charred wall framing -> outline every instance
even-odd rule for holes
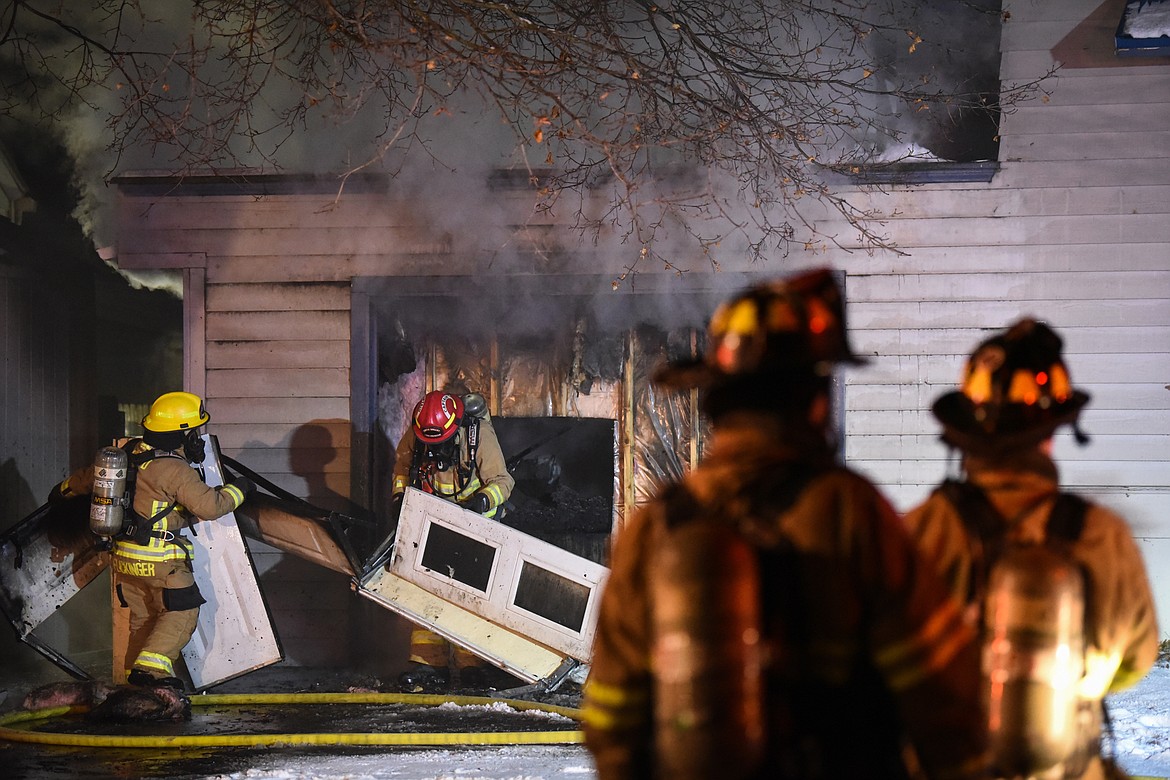
[[[583,427],[562,436],[593,439],[593,452],[612,473],[612,491],[588,490],[590,501],[603,494],[610,503],[607,527],[599,529],[591,518],[579,531],[602,536],[590,549],[567,549],[595,560],[602,558],[606,534],[662,483],[678,478],[701,458],[704,430],[695,393],[666,393],[652,384],[650,375],[659,362],[701,350],[705,325],[716,305],[734,292],[773,275],[719,273],[681,276],[644,275],[616,288],[611,277],[585,275],[484,277],[448,276],[354,279],[352,290],[351,374],[353,498],[382,516],[397,442],[412,402],[431,388],[483,391],[508,460],[531,449],[536,458],[524,464],[538,483],[557,467],[540,459],[545,441],[558,438],[558,427],[575,421]],[[404,376],[414,384],[397,387],[399,405],[388,413],[385,390]],[[546,518],[520,530],[538,535],[548,524]],[[842,408],[843,387],[835,382],[835,411]],[[609,431],[613,430],[612,453],[600,452]],[[836,427],[839,437],[844,429],[838,414]],[[557,545],[567,539],[545,538]],[[612,427],[599,433],[597,425]]]

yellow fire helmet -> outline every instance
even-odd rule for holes
[[[155,400],[146,416],[142,420],[143,427],[149,432],[164,433],[194,429],[209,422],[210,417],[205,410],[203,400],[194,394],[183,392],[170,392],[160,396]]]
[[[976,454],[991,455],[1004,453],[1036,444],[1049,437],[1062,424],[1072,424],[1078,444],[1088,441],[1076,426],[1076,421],[1089,396],[1071,386],[1068,372],[1062,357],[1062,339],[1043,322],[1028,318],[1018,321],[1005,331],[986,340],[976,348],[966,363],[960,388],[938,398],[932,407],[933,414],[944,426],[943,439],[950,445]]]

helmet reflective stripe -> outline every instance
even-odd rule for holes
[[[1004,336],[998,336],[981,345],[968,360],[960,391],[974,404],[1021,404],[1025,406],[1038,406],[1043,409],[1067,401],[1072,392],[1068,374],[1059,353],[1061,343],[1034,345],[1047,334],[1046,329],[1035,335],[1036,331],[1043,328],[1042,324],[1026,321],[1026,327],[1016,325],[1017,329]],[[1048,354],[1035,355],[1042,347]]]

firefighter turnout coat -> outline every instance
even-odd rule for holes
[[[194,580],[192,565],[193,544],[179,532],[194,521],[215,519],[236,509],[243,503],[244,493],[237,487],[228,484],[212,489],[182,455],[164,453],[139,465],[132,507],[139,517],[150,519],[170,506],[170,510],[153,522],[151,535],[137,540],[124,535],[115,537],[111,561],[116,595],[122,607],[130,611],[127,673],[136,668],[156,678],[175,677],[174,663],[197,627],[198,608],[204,601]],[[93,466],[87,466],[71,475],[60,487],[64,497],[92,492]],[[140,441],[133,448],[136,455],[150,450],[150,446]]]
[[[985,733],[978,714],[979,674],[974,635],[933,569],[919,553],[892,508],[868,481],[836,464],[820,432],[786,430],[781,421],[756,418],[718,426],[704,462],[678,484],[664,489],[637,513],[617,538],[599,615],[591,672],[585,687],[583,725],[601,780],[648,778],[918,778],[916,764],[931,778],[980,776],[985,767]]]
[[[1089,502],[1080,536],[1071,549],[1072,558],[1085,574],[1087,599],[1085,618],[1085,676],[1079,688],[1080,695],[1095,705],[1099,724],[1101,702],[1106,694],[1129,687],[1141,679],[1156,661],[1159,641],[1155,606],[1142,556],[1125,521],[1107,508]],[[982,489],[993,506],[1008,524],[1007,537],[1021,541],[1042,542],[1047,521],[1059,489],[1057,464],[1037,448],[1014,454],[989,458],[966,455],[963,462],[967,480]],[[951,501],[937,490],[921,505],[909,512],[904,520],[920,546],[944,576],[954,595],[965,602],[971,598],[974,554],[962,519]],[[1095,761],[1081,778],[1102,777],[1100,766]],[[968,608],[968,619],[974,627],[980,618],[978,604]]]
[[[475,457],[475,464],[471,464],[467,437],[463,428],[456,434],[459,463],[471,470],[467,481],[460,480],[455,463],[449,464],[446,469],[429,471],[424,484],[411,485],[411,472],[414,462],[417,439],[410,425],[397,446],[391,495],[401,495],[407,487],[415,486],[453,502],[462,502],[478,492],[484,493],[489,499],[488,510],[482,513],[485,517],[495,517],[500,506],[510,497],[515,481],[509,471],[490,417],[485,413],[478,421],[480,438]]]

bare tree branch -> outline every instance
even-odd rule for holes
[[[436,125],[481,100],[510,128],[514,158],[534,184],[538,214],[572,203],[574,226],[593,241],[613,232],[632,247],[627,274],[651,262],[681,273],[698,256],[716,267],[730,246],[762,259],[786,256],[793,245],[895,250],[871,214],[858,210],[826,183],[826,171],[847,172],[912,155],[993,154],[998,114],[1035,95],[1041,81],[1000,86],[997,46],[980,53],[974,44],[999,39],[999,0],[245,0],[188,0],[180,16],[171,0],[103,0],[71,5],[54,0],[14,0],[0,37],[4,113],[53,122],[84,105],[101,112],[114,159],[144,150],[176,174],[240,169],[277,171],[304,164],[289,153],[295,142],[327,125],[349,134],[345,153],[324,163],[340,180],[379,165],[393,171],[407,153],[444,157],[430,135]],[[857,235],[826,235],[824,219],[806,215],[807,204],[825,206]],[[969,153],[947,135],[975,123],[986,137]],[[679,262],[680,234],[691,242],[687,262]],[[607,199],[608,207],[590,211],[585,204]]]

